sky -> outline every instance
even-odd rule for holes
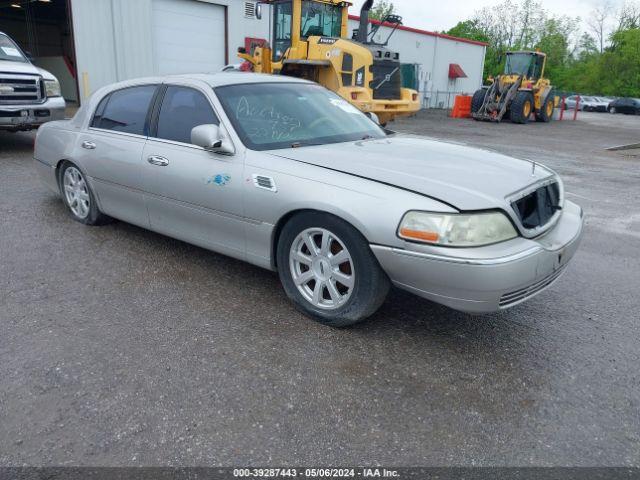
[[[438,1],[416,0],[393,0],[399,15],[403,16],[403,23],[407,26],[433,31],[445,31],[453,27],[460,21],[467,19],[472,16],[475,11],[486,6],[492,6],[498,4],[502,0],[452,0]],[[583,20],[593,10],[594,6],[599,4],[600,0],[540,0],[544,8],[552,13],[573,17],[580,16]],[[354,4],[350,11],[353,14],[358,15],[364,0],[351,0]],[[620,6],[623,0],[612,0],[613,5]],[[588,29],[583,23],[583,30]]]

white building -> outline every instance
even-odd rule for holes
[[[249,47],[252,42],[269,39],[270,25],[268,11],[260,21],[255,16],[255,1],[227,0],[15,0],[0,3],[0,30],[12,36],[21,47],[32,55],[35,63],[52,72],[61,80],[65,99],[80,102],[100,87],[110,83],[131,78],[159,74],[218,71],[227,63],[238,63],[236,53],[239,46]],[[481,44],[401,26],[391,39],[389,47],[400,52],[402,62],[418,65],[421,90],[431,106],[446,105],[446,94],[436,92],[473,91],[480,85],[485,47]],[[450,64],[458,64],[468,78],[449,80]],[[390,29],[383,25],[376,38],[385,39]],[[350,27],[357,27],[357,17],[350,17]]]

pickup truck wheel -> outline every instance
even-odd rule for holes
[[[298,309],[320,323],[335,327],[345,327],[361,321],[373,314],[384,302],[390,286],[389,279],[378,263],[364,237],[348,223],[332,215],[319,212],[309,212],[294,216],[283,228],[277,245],[277,263],[281,282],[286,293]]]
[[[59,169],[59,174],[58,178],[59,186],[63,200],[69,211],[73,219],[86,225],[99,225],[108,222],[110,218],[100,212],[90,187],[84,175],[77,166],[70,162],[64,162]]]

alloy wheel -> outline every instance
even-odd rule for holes
[[[63,178],[63,184],[64,194],[68,205],[74,215],[80,219],[84,219],[89,215],[90,209],[90,197],[87,184],[81,172],[76,167],[70,166],[65,170]]]
[[[300,233],[293,242],[289,254],[289,265],[293,281],[296,287],[305,299],[315,307],[325,310],[335,310],[344,305],[352,295],[355,284],[355,273],[353,260],[344,243],[334,234],[327,229],[319,228],[310,228]]]

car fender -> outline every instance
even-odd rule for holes
[[[248,256],[272,260],[274,243],[284,222],[295,213],[311,210],[324,212],[337,216],[350,224],[362,234],[369,243],[403,248],[404,242],[396,234],[400,222],[405,213],[411,210],[434,211],[456,213],[455,209],[443,203],[420,194],[371,180],[259,152],[249,151],[245,165],[245,214],[248,220],[247,248]],[[258,186],[254,180],[256,175],[270,180],[274,189],[269,190]]]

